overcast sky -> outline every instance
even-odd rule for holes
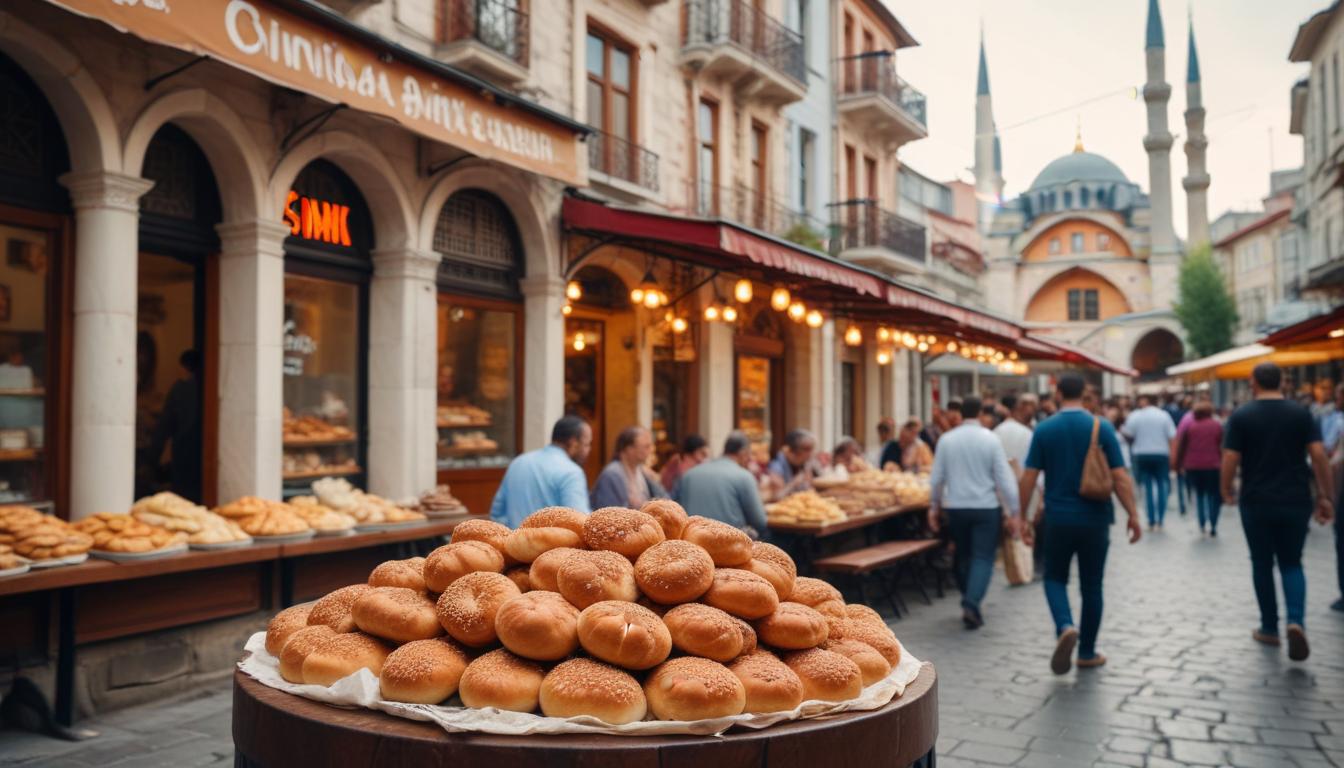
[[[1144,41],[1147,0],[885,0],[921,45],[898,54],[900,75],[929,97],[929,137],[900,149],[902,161],[934,179],[971,178],[979,18],[984,22],[994,109],[1002,140],[1007,199],[1023,191],[1049,161],[1073,149],[1076,121],[1081,119],[1084,148],[1108,157],[1147,192],[1150,187],[1142,137],[1145,132],[1145,104],[1130,91],[1145,81]],[[1171,0],[1160,0],[1166,34],[1167,81],[1174,86],[1167,117],[1176,141],[1171,152],[1175,227],[1183,237],[1186,229],[1184,192],[1179,183],[1187,168],[1183,149],[1188,8],[1192,7],[1206,113],[1211,220],[1227,209],[1257,209],[1267,193],[1271,156],[1274,170],[1302,165],[1302,139],[1288,133],[1290,86],[1307,73],[1306,65],[1287,62],[1287,54],[1298,26],[1330,0]]]

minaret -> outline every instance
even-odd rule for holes
[[[1004,183],[1001,172],[1001,149],[993,115],[983,31],[980,42],[976,106],[976,132],[974,142],[974,167],[975,185],[978,204],[977,223],[982,236],[988,233],[995,211],[1001,201]]]
[[[1187,108],[1184,114],[1187,137],[1184,148],[1187,158],[1188,173],[1182,181],[1187,197],[1187,244],[1190,249],[1210,241],[1207,201],[1207,191],[1210,184],[1210,177],[1206,169],[1206,150],[1208,142],[1204,132],[1205,111],[1202,105],[1201,84],[1199,66],[1191,16],[1189,23],[1188,58],[1186,84]]]
[[[1151,219],[1150,230],[1150,264],[1151,292],[1154,309],[1168,309],[1173,302],[1180,258],[1180,254],[1173,227],[1170,151],[1174,140],[1169,131],[1167,108],[1172,88],[1165,80],[1165,50],[1163,27],[1157,0],[1149,0],[1145,44],[1147,79],[1142,92],[1147,110],[1147,133],[1142,141],[1149,158]]]

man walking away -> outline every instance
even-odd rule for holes
[[[1003,515],[997,490],[1008,509],[1008,529],[1017,536],[1019,511],[1016,479],[1001,443],[976,417],[982,412],[981,399],[969,396],[962,403],[963,423],[941,437],[935,454],[930,482],[931,494],[928,516],[930,529],[939,531],[940,512],[945,511],[954,545],[955,574],[962,596],[963,622],[967,629],[976,629],[984,624],[980,607],[992,576]]]
[[[1076,374],[1066,373],[1058,379],[1059,413],[1037,425],[1026,460],[1026,469],[1018,484],[1022,506],[1029,506],[1039,473],[1044,472],[1045,484],[1041,537],[1045,567],[1044,591],[1056,626],[1057,641],[1050,665],[1053,672],[1064,675],[1071,668],[1073,651],[1077,646],[1079,668],[1101,666],[1107,660],[1094,649],[1103,611],[1103,576],[1113,515],[1111,499],[1097,500],[1084,497],[1080,492],[1085,463],[1094,430],[1099,449],[1105,454],[1115,492],[1126,512],[1130,544],[1137,542],[1142,533],[1131,485],[1115,431],[1110,424],[1083,409],[1084,378]],[[1069,571],[1075,554],[1078,560],[1079,581],[1082,600],[1080,625],[1075,629],[1068,598]],[[1024,533],[1030,543],[1032,528],[1026,525]]]
[[[1020,476],[1025,466],[1025,461],[1032,437],[1032,425],[1036,415],[1038,403],[1035,394],[1027,393],[1015,398],[1009,417],[995,428],[994,432],[1003,446],[1008,459],[1016,475]]]
[[[1277,561],[1287,615],[1288,657],[1295,661],[1305,660],[1310,652],[1304,629],[1306,581],[1302,563],[1302,553],[1312,512],[1311,477],[1305,459],[1309,457],[1317,488],[1315,515],[1323,525],[1333,519],[1333,487],[1318,425],[1306,408],[1283,397],[1281,369],[1276,364],[1265,362],[1252,370],[1251,387],[1255,399],[1237,409],[1227,421],[1220,480],[1225,503],[1234,504],[1233,483],[1240,465],[1241,473],[1240,503],[1241,518],[1251,555],[1253,584],[1261,615],[1260,627],[1252,632],[1253,639],[1270,646],[1280,645],[1278,626],[1279,616],[1272,569]]]
[[[1121,429],[1122,434],[1130,440],[1136,477],[1143,487],[1148,520],[1150,530],[1162,528],[1170,491],[1170,460],[1172,444],[1176,434],[1176,425],[1167,412],[1156,407],[1151,396],[1141,395],[1138,400],[1139,407],[1129,415]]]
[[[726,437],[722,457],[697,465],[683,475],[677,489],[677,500],[689,513],[725,522],[745,531],[755,539],[768,531],[766,517],[754,477],[746,468],[751,462],[750,442],[742,431],[733,431]]]
[[[1330,438],[1326,438],[1325,445],[1329,452],[1332,477],[1336,493],[1334,526],[1337,575],[1340,597],[1331,604],[1331,610],[1344,611],[1344,514],[1339,513],[1344,504],[1344,384],[1340,384],[1334,391],[1336,406],[1333,421],[1323,425],[1323,435],[1333,427]]]
[[[510,464],[491,505],[490,519],[516,529],[523,519],[538,509],[550,506],[566,506],[586,513],[590,511],[586,477],[581,466],[592,448],[592,429],[581,417],[570,415],[561,418],[553,425],[551,445],[518,456]]]

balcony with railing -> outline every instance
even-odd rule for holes
[[[437,56],[440,60],[492,81],[512,86],[522,82],[528,76],[530,27],[528,14],[522,0],[442,0],[437,5],[439,14]]]
[[[875,199],[853,199],[829,205],[832,215],[832,252],[841,258],[886,273],[907,273],[924,271],[926,263],[926,232],[924,227],[880,207]]]
[[[623,197],[646,198],[659,193],[659,155],[626,139],[594,128],[586,139],[589,163],[589,181],[595,185],[604,187]]]
[[[839,59],[837,108],[841,114],[856,122],[865,130],[876,133],[888,140],[900,144],[927,137],[927,107],[925,95],[912,87],[896,74],[895,57],[891,51],[879,51]]]
[[[787,104],[801,99],[807,94],[805,51],[801,35],[745,0],[684,0],[683,9],[681,62],[704,73],[722,77],[734,83],[739,93],[771,104]]]
[[[749,185],[740,183],[732,186],[719,186],[691,182],[688,195],[690,214],[698,217],[723,219],[819,251],[826,251],[827,228],[824,223],[807,214],[755,190]]]

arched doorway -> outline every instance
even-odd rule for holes
[[[593,448],[584,466],[590,485],[610,457],[611,446],[608,441],[622,427],[635,423],[637,408],[638,357],[635,353],[635,314],[631,305],[628,286],[613,272],[600,266],[585,266],[573,278],[580,288],[580,298],[574,301],[565,325],[565,413],[582,416],[593,428]]]
[[[1181,339],[1169,330],[1162,328],[1155,328],[1145,333],[1136,344],[1131,355],[1131,366],[1140,373],[1139,380],[1143,381],[1163,378],[1167,367],[1182,362],[1184,358],[1184,347]]]

